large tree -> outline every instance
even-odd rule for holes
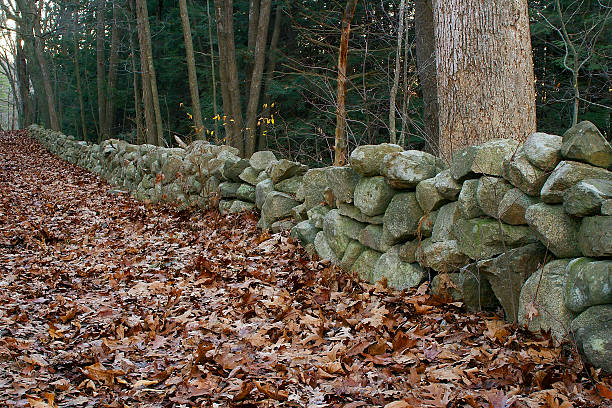
[[[477,144],[493,138],[513,138],[521,141],[536,130],[535,96],[533,67],[529,27],[527,0],[506,1],[502,0],[434,0],[437,82],[437,96],[439,109],[440,155],[450,161],[454,152],[471,144]]]

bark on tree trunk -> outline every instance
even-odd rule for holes
[[[203,124],[200,105],[198,83],[195,65],[195,61],[190,24],[187,7],[186,0],[179,0],[180,12],[184,36],[186,55],[186,60],[188,71],[190,93],[192,102],[193,118],[196,134],[198,139],[202,139],[204,134],[203,129]]]
[[[395,118],[396,120],[396,98],[399,84],[401,64],[400,66],[403,37],[405,8],[405,0],[400,0],[399,20],[399,24],[397,36],[397,45],[395,67],[394,77],[390,95],[389,123],[390,143],[397,143]]]
[[[18,85],[22,108],[20,125],[23,129],[33,123],[33,113],[32,100],[30,96],[30,79],[27,65],[24,51],[19,38],[16,42],[16,60]]]
[[[142,6],[146,7],[146,3],[142,2],[142,0],[136,0],[136,11],[138,28],[138,32],[141,66],[142,77],[143,99],[145,122],[146,143],[155,145],[157,140],[157,133],[155,115],[153,105],[149,67],[146,54],[146,45],[143,13],[141,10]]]
[[[146,137],[143,131],[142,115],[142,111],[138,78],[138,68],[136,56],[136,48],[131,25],[128,20],[128,24],[131,58],[131,62],[133,73],[133,86],[135,110],[136,134],[136,139],[138,144],[142,144],[146,142]]]
[[[536,128],[534,76],[529,27],[527,0],[506,1],[502,0],[436,0],[434,8],[437,78],[437,91],[439,107],[440,153],[443,159],[450,161],[454,152],[469,145],[476,144],[495,138],[511,138],[523,142]]]
[[[215,11],[219,49],[219,72],[222,97],[223,109],[224,115],[218,115],[215,120],[217,124],[221,120],[220,116],[226,117],[231,115],[232,108],[229,87],[229,76],[227,70],[227,66],[226,55],[227,51],[225,47],[220,45],[224,36],[223,11],[223,0],[214,0]],[[224,120],[223,124],[225,131],[225,143],[231,146],[233,145],[233,127],[231,122]]]
[[[424,107],[423,112],[425,146],[426,150],[435,155],[439,154],[439,132],[436,69],[436,62],[433,17],[432,0],[415,0],[415,35],[418,77],[423,98]]]
[[[348,157],[346,137],[345,133],[346,129],[346,108],[345,104],[346,96],[346,80],[348,47],[348,43],[351,23],[356,7],[358,0],[347,0],[346,6],[343,14],[340,47],[338,61],[337,94],[337,105],[334,156],[334,166],[345,166]]]
[[[104,85],[105,81],[105,67],[104,69],[105,51],[104,47],[105,27],[104,17],[105,9],[105,0],[97,0],[96,21],[96,56],[97,78],[97,90],[98,112],[99,131],[98,136],[98,144],[107,137],[105,132],[106,128],[105,109],[106,108],[105,89]]]
[[[114,96],[116,84],[118,56],[119,36],[118,19],[119,21],[119,6],[115,0],[113,0],[113,24],[111,36],[111,45],[109,61],[106,102],[105,115],[105,129],[104,133],[109,137],[111,134],[111,129],[114,123],[115,117],[115,103]]]
[[[79,59],[78,55],[79,51],[78,43],[77,42],[76,32],[75,30],[74,43],[74,57],[75,71],[77,92],[79,100],[80,118],[81,119],[82,135],[83,140],[87,140],[87,127],[85,119],[85,111],[83,95],[82,90],[81,80]]]
[[[213,113],[216,118],[218,116],[217,99],[217,95],[216,88],[217,90],[215,71],[215,63],[213,42],[212,33],[212,29],[210,9],[210,0],[207,0],[207,7],[208,29],[210,50],[211,68],[212,93],[213,105]],[[214,132],[214,140],[219,139],[218,122],[216,119],[214,122],[215,129]]]
[[[257,37],[255,49],[255,56],[253,70],[250,85],[249,97],[247,106],[246,115],[245,142],[245,157],[249,157],[255,152],[256,142],[257,115],[259,104],[261,89],[265,60],[265,53],[267,46],[267,38],[271,7],[271,0],[262,0],[259,12],[259,17]]]

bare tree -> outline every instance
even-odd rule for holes
[[[193,117],[196,135],[201,138],[203,131],[203,124],[201,112],[197,76],[195,66],[195,61],[189,17],[187,7],[186,0],[179,0],[179,5],[184,37],[186,54],[186,60],[188,71],[190,93],[191,97],[193,112]]]

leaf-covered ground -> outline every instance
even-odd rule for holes
[[[600,407],[610,403],[611,379],[583,365],[572,347],[553,348],[546,339],[506,325],[497,315],[464,313],[458,304],[444,304],[426,294],[426,286],[404,294],[364,283],[324,262],[313,261],[285,235],[266,235],[257,230],[255,214],[221,217],[215,211],[183,213],[137,202],[90,173],[55,158],[21,132],[0,135],[0,402],[7,406],[58,407],[272,407],[279,406],[312,407]]]

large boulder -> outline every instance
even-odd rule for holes
[[[434,185],[440,195],[446,199],[454,201],[456,200],[462,188],[462,185],[453,179],[450,169],[446,169],[437,174],[434,178]]]
[[[239,179],[244,182],[254,186],[257,184],[257,179],[260,173],[260,171],[253,168],[253,167],[250,166],[245,168],[239,176]]]
[[[287,217],[290,216],[292,208],[300,204],[300,203],[290,196],[284,193],[273,191],[268,194],[263,204],[261,217],[263,220],[264,225],[270,225],[274,222]]]
[[[285,159],[274,161],[269,163],[266,169],[267,173],[274,183],[276,184],[283,180],[296,176],[303,175],[307,170],[307,166],[301,164],[297,162],[290,161]]]
[[[320,230],[315,227],[310,221],[302,221],[293,227],[291,231],[291,235],[293,238],[298,240],[305,246],[314,242],[317,234]]]
[[[249,160],[249,163],[252,168],[260,172],[265,170],[271,162],[276,161],[276,157],[273,152],[269,151],[258,151],[253,154]]]
[[[458,203],[456,202],[452,202],[445,205],[438,210],[434,223],[431,237],[433,242],[436,242],[454,239],[452,232],[453,226],[460,218],[464,218],[459,210]]]
[[[394,152],[400,152],[403,150],[400,146],[393,144],[384,143],[376,145],[363,145],[358,147],[351,153],[349,161],[352,168],[358,173],[367,177],[380,175],[380,165],[385,155]]]
[[[469,263],[469,258],[460,251],[456,240],[449,240],[434,242],[429,238],[424,240],[416,251],[415,255],[416,259],[423,267],[427,267],[439,272],[450,272],[459,270],[464,266]]]
[[[239,200],[234,200],[231,205],[227,210],[227,213],[231,214],[234,213],[240,213],[240,212],[253,210],[254,206],[255,207],[253,203]]]
[[[567,275],[564,288],[564,294],[565,304],[567,308],[574,312],[579,313],[592,306],[612,303],[612,261],[608,260],[597,260],[590,258],[576,258],[569,263],[567,267]]]
[[[535,232],[542,243],[556,256],[560,258],[565,258],[578,257],[583,255],[578,247],[578,233],[580,225],[577,219],[570,216],[563,211],[563,207],[559,205],[550,205],[543,203],[539,203],[528,207],[525,214],[525,218],[528,224]]]
[[[471,146],[453,156],[453,162],[451,166],[451,172],[455,180],[462,180],[473,177],[473,174],[481,174],[500,177],[503,176],[503,163],[511,158],[513,154],[517,151],[519,144],[517,141],[510,139],[492,139],[479,146]]]
[[[566,190],[567,190],[579,182],[586,179],[600,179],[612,181],[612,172],[602,168],[592,166],[587,164],[571,161],[561,161],[553,171],[542,188],[541,193],[542,201],[553,204],[563,202],[563,196]]]
[[[371,224],[366,226],[360,233],[359,242],[363,245],[379,252],[386,252],[391,246],[384,235],[383,231],[383,227],[380,225],[375,225]]]
[[[266,179],[256,184],[255,193],[256,199],[255,201],[257,208],[261,210],[268,194],[274,191],[274,184],[271,179]]]
[[[228,182],[224,182],[219,184],[219,191],[222,198],[236,198],[237,196],[237,192],[241,185],[240,183]]]
[[[240,200],[252,203],[255,203],[256,198],[256,194],[255,187],[252,186],[248,184],[240,184],[236,192],[236,197]]]
[[[561,155],[560,151],[562,146],[563,138],[560,136],[538,132],[529,136],[525,141],[523,149],[526,157],[529,162],[538,168],[545,171],[549,171],[554,169],[561,159]]]
[[[297,191],[301,188],[303,184],[303,180],[301,176],[295,176],[290,178],[284,179],[274,184],[274,190],[282,192],[294,196],[296,195]]]
[[[382,225],[384,215],[368,216],[362,213],[358,208],[353,205],[345,203],[338,202],[338,209],[341,215],[347,216],[357,221],[371,224]]]
[[[342,216],[337,209],[333,209],[327,213],[323,221],[323,229],[329,241],[335,236],[340,235],[346,236],[354,240],[359,240],[361,231],[367,226],[350,218]]]
[[[365,249],[366,248],[357,241],[353,240],[347,246],[339,265],[342,268],[346,270],[350,270],[356,261]]]
[[[414,188],[419,182],[433,177],[444,168],[443,162],[438,158],[428,153],[415,150],[396,152],[387,154],[383,159],[380,165],[380,173],[387,178],[393,188],[400,189]]]
[[[535,197],[531,197],[525,194],[517,188],[513,188],[506,193],[499,204],[497,217],[506,224],[515,225],[523,225],[528,223],[525,218],[525,214],[528,207],[537,203],[538,201]]]
[[[460,272],[450,273],[443,273],[436,275],[432,281],[431,286],[431,290],[433,294],[450,301],[462,301],[468,310],[475,312],[484,310],[495,309],[498,305],[497,301],[486,278],[482,275],[471,265]]]
[[[420,219],[424,214],[417,201],[416,193],[399,193],[392,198],[385,212],[383,224],[383,228],[388,232],[389,236],[394,243],[395,243],[416,237]]]
[[[326,171],[326,176],[327,184],[331,189],[337,201],[349,204],[353,203],[354,192],[360,175],[352,168],[347,166],[342,167],[338,166],[334,166],[332,167],[328,167]]]
[[[402,261],[399,256],[399,247],[395,246],[390,249],[379,257],[374,267],[370,280],[373,283],[382,280],[384,276],[387,280],[388,286],[395,289],[401,290],[417,286],[427,278],[427,274],[418,263],[410,264]]]
[[[169,155],[163,163],[161,171],[163,175],[163,184],[167,184],[171,183],[177,179],[181,175],[180,171],[183,165],[183,158],[177,155]]]
[[[366,247],[360,255],[351,268],[351,272],[356,273],[361,279],[372,282],[372,277],[376,263],[382,254],[380,252],[367,248]]]
[[[249,161],[244,159],[239,160],[234,162],[234,161],[227,160],[223,166],[223,175],[227,180],[237,182],[241,182],[240,176],[243,171],[249,166]]]
[[[479,181],[478,179],[471,179],[463,182],[462,188],[457,201],[458,208],[464,218],[469,219],[478,217],[484,214],[479,205],[476,197]]]
[[[422,181],[417,185],[416,190],[416,197],[419,204],[425,213],[429,213],[439,208],[448,201],[447,199],[440,194],[435,186],[435,178],[431,178]]]
[[[360,180],[355,188],[354,205],[364,214],[368,216],[376,216],[384,213],[390,201],[395,194],[395,190],[391,187],[384,177],[379,176],[375,177],[365,177]]]
[[[605,200],[612,199],[612,181],[596,179],[587,179],[578,183],[566,191],[563,196],[563,206],[565,211],[569,214],[580,217],[596,215],[600,214],[602,205]]]
[[[530,276],[522,287],[519,300],[518,320],[519,324],[527,326],[530,331],[535,332],[550,330],[553,338],[558,344],[569,337],[568,329],[574,315],[565,305],[563,298],[563,291],[566,274],[566,268],[569,262],[568,258],[549,262]]]
[[[330,246],[328,242],[325,234],[323,231],[319,231],[315,236],[314,245],[315,250],[317,254],[320,258],[324,260],[328,260],[335,264],[339,264],[340,261]]]
[[[539,243],[535,243],[513,249],[511,249],[497,257],[477,262],[477,268],[488,280],[495,295],[503,307],[506,315],[506,319],[512,322],[517,322],[518,308],[521,289],[526,280],[539,268],[545,263],[546,253],[546,249]]]
[[[563,138],[563,143],[561,147],[561,155],[567,159],[571,159],[587,163],[596,166],[606,168],[612,166],[612,147],[609,141],[606,140],[594,124],[588,121],[584,121],[575,125],[564,133]]]
[[[612,374],[612,304],[591,307],[582,313],[571,322],[571,328],[575,340],[579,350],[595,368],[600,368],[608,374]]]
[[[309,169],[304,175],[303,180],[304,203],[307,210],[325,201],[324,193],[328,186],[327,179],[327,169],[323,168]]]
[[[580,249],[585,256],[602,257],[608,257],[612,256],[612,216],[596,216],[583,218],[577,238]]]
[[[480,260],[487,259],[504,252],[509,248],[513,248],[526,245],[538,241],[535,234],[528,226],[513,226],[501,223],[490,218],[468,220],[460,219],[453,225],[453,233],[458,243],[460,251],[475,260]]]
[[[308,219],[318,228],[321,229],[323,228],[323,221],[328,212],[331,210],[328,206],[322,204],[307,210]]]
[[[477,190],[476,197],[480,208],[485,214],[493,218],[497,218],[499,205],[506,192],[512,189],[512,185],[502,178],[485,176],[480,178]]]
[[[529,162],[523,150],[519,150],[513,157],[512,159],[504,163],[504,178],[527,195],[534,196],[539,196],[542,188],[546,181],[548,176],[547,172],[538,168]]]

